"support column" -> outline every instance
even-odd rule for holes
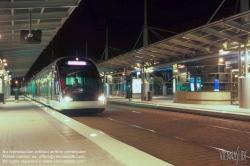
[[[142,81],[141,88],[141,101],[147,101],[148,99],[148,93],[150,90],[150,88],[149,83],[146,77],[146,72],[144,67],[144,63],[142,63],[141,73],[142,71],[141,78],[141,83]]]
[[[108,29],[106,26],[106,39],[105,52],[105,61],[109,60],[108,59],[108,52],[109,48],[108,47]]]
[[[6,86],[6,92],[5,90],[6,95],[6,99],[8,99],[10,95],[10,88],[8,84]]]
[[[240,11],[241,13],[249,10],[249,0],[240,0]],[[245,16],[247,17],[244,17],[242,21],[245,20],[243,21],[248,21],[249,20],[249,16]]]
[[[238,78],[238,85],[239,103],[239,107],[242,108],[250,108],[250,87],[249,89],[250,81],[250,74],[248,69],[249,67],[249,61],[247,45],[249,39],[245,39],[247,40],[244,43],[244,68],[242,68],[243,63],[240,60],[239,73],[241,70],[242,75],[239,77]],[[240,11],[241,13],[249,10],[249,0],[240,0]],[[249,20],[249,16],[245,16],[247,17],[242,18],[242,22],[248,22]],[[240,56],[239,58],[241,58]]]
[[[250,100],[249,102],[250,96],[250,87],[249,89],[250,81],[250,74],[248,69],[249,67],[249,61],[247,45],[245,42],[244,49],[244,71],[244,75],[239,77],[238,81],[239,93],[239,107],[242,108],[250,108]]]
[[[239,73],[238,77],[242,76],[242,61],[241,58],[242,60],[242,56],[241,53],[242,55],[241,48],[241,44],[239,44],[238,51],[238,65]]]
[[[142,82],[141,87],[141,101],[146,101],[147,97],[146,92],[145,94],[146,89],[145,82],[145,75],[144,71],[145,73],[144,68],[144,62],[142,63],[141,72],[141,84]]]
[[[103,78],[104,86],[104,93],[107,98],[109,98],[110,94],[110,88],[108,79],[108,75],[105,75],[105,73]]]
[[[144,18],[143,33],[143,45],[145,48],[148,44],[148,32],[147,17],[147,0],[144,0]]]
[[[141,92],[141,101],[147,101],[148,97],[147,91],[148,93],[150,89],[149,88],[149,84],[146,78],[146,74],[144,66],[144,62],[142,63],[141,72],[142,72],[141,77],[142,81]],[[147,16],[147,0],[144,0],[144,17],[143,34],[143,47],[145,48],[148,44],[148,33]]]
[[[6,96],[5,92],[5,88],[4,75],[2,75],[2,92],[4,96],[3,97],[3,104],[5,104],[5,99],[6,98],[5,94]]]
[[[249,55],[247,46],[245,43],[245,56],[244,69],[245,77],[250,77],[250,74],[248,69],[249,67]]]

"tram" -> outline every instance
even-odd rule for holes
[[[107,105],[107,100],[104,94],[102,82],[98,71],[96,66],[91,60],[83,58],[69,57],[63,57],[56,60],[34,76],[23,88],[23,92],[24,96],[28,97],[52,108],[56,110],[64,112],[70,111],[77,110],[84,113],[101,113],[106,109]]]

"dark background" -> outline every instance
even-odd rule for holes
[[[68,20],[64,24],[57,34],[39,57],[24,78],[28,80],[44,67],[51,63],[51,60],[64,56],[75,56],[77,51],[78,56],[86,57],[86,43],[88,43],[88,57],[91,58],[97,62],[100,61],[105,48],[105,30],[107,26],[109,29],[109,46],[115,48],[128,52],[132,50],[142,30],[142,27],[144,23],[144,0],[82,0],[78,8],[75,9]],[[160,31],[154,30],[165,38],[173,36],[177,33],[181,33],[200,26],[205,25],[212,16],[223,0],[148,0],[148,26],[163,29],[171,32]],[[236,6],[238,0],[226,0],[214,17],[211,22],[239,13],[239,5]],[[159,41],[159,39],[149,32],[149,44]],[[142,36],[136,46],[136,48],[142,47]],[[119,53],[111,52],[109,54],[109,58],[119,55]],[[54,51],[53,58],[52,57],[52,51]]]

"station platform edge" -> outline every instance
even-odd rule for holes
[[[18,102],[15,101],[14,96],[12,96],[8,99],[7,99],[5,104],[0,104],[0,155],[0,165],[6,166],[11,165],[30,165],[28,166],[51,165],[87,165],[118,166],[123,165],[134,166],[143,165],[148,166],[152,165],[165,166],[172,165],[166,162],[146,153],[113,138],[101,132],[76,121],[75,120],[41,104],[23,97],[20,97]],[[57,160],[57,158],[53,158],[55,155],[65,157],[64,152],[71,152],[70,155],[75,155],[73,152],[74,150],[78,156],[82,156],[82,158],[78,158],[73,164],[69,162],[48,164],[42,162],[60,162],[65,160]],[[31,160],[38,163],[20,163],[21,161],[26,162],[31,161]],[[16,158],[21,155],[29,156],[26,158]],[[32,158],[28,154],[36,155],[36,158]],[[46,158],[46,155],[52,157],[52,158]],[[14,161],[19,161],[19,163],[15,163]],[[74,160],[66,160],[70,162]],[[39,158],[44,155],[44,158]]]

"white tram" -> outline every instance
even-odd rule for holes
[[[56,60],[33,77],[23,89],[23,94],[28,97],[32,99],[42,103],[55,109],[59,111],[65,112],[75,110],[81,111],[85,113],[101,113],[106,109],[107,105],[107,101],[104,95],[102,83],[99,73],[95,65],[91,60],[83,58],[69,57],[64,57]],[[78,84],[75,84],[78,79]]]

